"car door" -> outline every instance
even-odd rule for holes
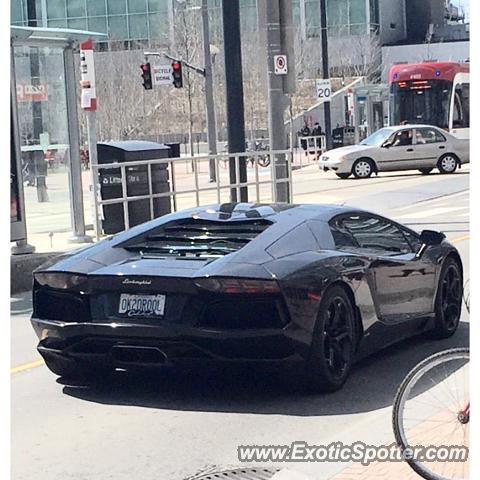
[[[390,138],[388,142],[381,147],[381,158],[379,162],[379,166],[380,170],[390,171],[401,170],[407,170],[417,168],[416,164],[419,153],[416,151],[413,139],[413,129],[407,128],[395,132]]]
[[[440,156],[447,151],[447,141],[445,136],[439,131],[433,128],[415,128],[415,149],[418,154],[417,160],[418,162],[416,168],[431,168],[435,167]]]
[[[413,317],[419,317],[432,312],[432,300],[435,282],[435,267],[427,260],[417,259],[415,255],[419,245],[414,245],[415,235],[412,231],[407,235],[406,229],[382,217],[362,212],[358,214],[350,214],[343,217],[341,223],[343,228],[351,234],[358,245],[357,249],[370,259],[370,268],[373,273],[374,281],[374,289],[372,293],[378,317],[383,320],[390,323],[396,323],[409,320]]]

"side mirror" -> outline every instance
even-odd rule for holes
[[[419,250],[416,254],[416,258],[421,258],[426,250],[429,246],[433,246],[440,245],[446,237],[444,233],[431,230],[422,230],[420,237],[421,246]]]
[[[384,148],[390,148],[392,146],[392,142],[388,141],[387,141],[381,146]]]

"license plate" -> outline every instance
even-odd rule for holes
[[[119,308],[118,313],[129,316],[163,316],[164,314],[166,296],[161,294],[153,295],[122,294],[120,296]]]

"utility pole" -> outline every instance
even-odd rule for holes
[[[321,28],[322,60],[322,75],[323,79],[327,79],[330,77],[329,72],[328,43],[328,34],[326,10],[326,0],[320,0]],[[332,147],[331,115],[330,102],[323,102],[324,112],[324,117],[326,141],[326,147],[329,151]]]
[[[202,22],[203,38],[204,60],[205,94],[207,121],[207,128],[209,155],[217,155],[217,137],[216,126],[215,109],[213,91],[213,84],[212,65],[210,47],[209,20],[208,11],[208,0],[202,0]],[[209,170],[210,182],[216,182],[216,175],[215,160],[210,158],[209,165]]]
[[[292,22],[292,5],[291,0],[258,0],[258,7],[259,29],[262,35],[262,40],[266,47],[266,60],[268,80],[269,128],[270,150],[286,150],[286,139],[284,123],[284,112],[289,103],[286,93],[291,93],[295,92]],[[275,185],[276,201],[281,202],[290,202],[290,190],[289,171],[285,154],[274,154],[275,176],[277,181]],[[275,58],[285,54],[287,63],[287,73],[275,73]]]
[[[242,65],[241,49],[240,20],[239,0],[222,0],[223,33],[225,66],[226,95],[227,111],[228,145],[229,153],[245,152],[245,132]],[[245,183],[247,179],[246,159],[244,156],[239,158],[239,179],[237,179],[234,156],[229,159],[230,184]],[[236,188],[231,188],[231,202],[239,201],[248,202],[248,187],[240,187],[240,198],[237,198]]]

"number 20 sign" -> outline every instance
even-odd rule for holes
[[[316,82],[316,94],[319,101],[321,103],[330,101],[331,93],[331,84],[330,79],[317,79]]]

